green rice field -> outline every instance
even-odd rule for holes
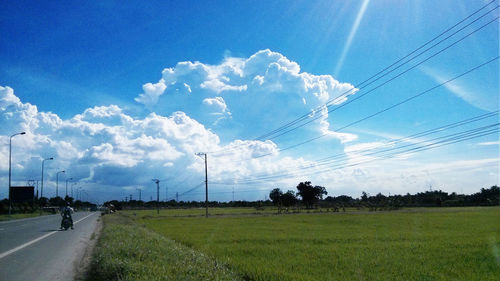
[[[156,218],[145,212],[136,214],[138,222],[170,239],[207,254],[227,264],[246,279],[255,280],[497,280],[500,275],[500,208],[458,208],[426,209],[392,212],[298,214],[259,216],[195,217]]]
[[[162,210],[158,216],[155,211],[132,211],[120,212],[112,216],[125,216],[139,227],[160,236],[173,245],[178,245],[207,257],[218,265],[223,265],[224,271],[234,273],[230,279],[257,280],[497,280],[500,275],[500,207],[470,208],[422,208],[385,212],[330,212],[275,215],[270,209],[259,215],[252,214],[256,209],[227,209],[222,213],[207,218],[203,217],[205,210]],[[156,276],[155,280],[177,280]],[[121,238],[120,245],[127,245],[126,239]],[[205,280],[228,280],[216,277]],[[141,243],[142,247],[158,247]]]

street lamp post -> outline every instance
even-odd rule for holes
[[[68,195],[68,182],[69,180],[73,180],[73,178],[68,178],[70,179],[66,179],[66,198]]]
[[[49,158],[43,159],[42,162],[42,168],[41,183],[41,187],[40,198],[44,197],[43,196],[43,192],[44,176],[44,162],[48,160],[52,160],[55,158],[51,157]]]
[[[85,202],[89,202],[90,198],[89,200],[89,195],[86,190],[82,190],[82,191],[85,195],[86,196],[85,199],[86,197]]]
[[[77,185],[77,184],[75,181],[73,184],[72,182],[71,189],[71,196],[74,200],[73,190],[73,186]]]
[[[56,197],[58,197],[58,174],[61,173],[65,173],[65,170],[61,171],[60,171],[56,173]]]
[[[80,186],[81,187],[77,187],[77,200],[80,200],[81,202],[81,193],[82,187]]]
[[[22,133],[17,133],[10,136],[9,143],[9,215],[11,215],[12,206],[11,199],[11,148],[12,138],[17,135],[23,135],[26,133],[24,132],[20,132]]]

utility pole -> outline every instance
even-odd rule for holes
[[[234,187],[232,187],[232,201],[234,204]]]
[[[157,214],[159,214],[159,182],[161,182],[157,179],[151,179],[156,183],[157,187]]]
[[[208,179],[207,162],[207,153],[197,153],[196,155],[200,156],[202,155],[204,156],[205,166],[205,184],[206,190],[205,188],[206,194],[205,198],[206,208],[206,218],[208,218]]]
[[[176,202],[178,202],[178,192],[176,192]]]

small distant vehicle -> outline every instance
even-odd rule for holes
[[[71,227],[71,222],[69,217],[65,216],[64,215],[62,223],[62,227],[65,231],[66,230]]]
[[[70,204],[71,203],[67,202],[66,207],[61,210],[61,214],[62,218],[60,230],[61,229],[67,230],[70,226],[72,230],[73,228],[73,220],[71,215],[74,211],[73,210],[70,206]]]

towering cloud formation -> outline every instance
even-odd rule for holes
[[[156,112],[168,112],[191,109],[189,114],[198,120],[210,120],[210,116],[218,115],[217,122],[222,118],[232,119],[234,124],[242,124],[251,130],[245,131],[241,130],[239,136],[244,138],[253,137],[247,131],[263,133],[268,131],[311,110],[315,110],[315,114],[325,115],[314,124],[317,131],[339,139],[343,142],[352,141],[357,136],[350,134],[340,134],[329,131],[328,112],[320,106],[331,100],[335,99],[333,103],[339,104],[345,101],[349,95],[355,94],[356,90],[351,84],[339,82],[329,75],[315,75],[300,71],[300,66],[281,54],[267,50],[262,50],[247,58],[226,57],[220,64],[210,65],[199,62],[179,62],[174,68],[167,68],[163,70],[161,79],[156,84],[148,83],[143,86],[144,92],[134,99]]]
[[[134,100],[149,109],[145,115],[135,116],[122,107],[112,105],[91,107],[68,119],[62,119],[52,112],[40,112],[36,106],[19,99],[10,87],[0,85],[0,143],[8,144],[10,135],[25,130],[27,134],[13,141],[13,184],[22,184],[28,179],[40,179],[41,158],[55,157],[46,167],[45,195],[53,196],[56,169],[65,169],[69,177],[81,182],[87,182],[86,189],[97,191],[101,199],[121,198],[140,186],[154,188],[151,179],[159,178],[173,191],[183,191],[204,181],[204,162],[194,153],[209,152],[209,172],[212,191],[228,189],[223,183],[245,190],[257,187],[246,185],[250,177],[302,172],[304,167],[313,167],[297,177],[267,178],[256,188],[293,188],[299,180],[310,180],[313,173],[315,184],[333,185],[347,194],[359,194],[369,186],[375,191],[410,192],[407,188],[409,183],[418,188],[431,178],[424,165],[413,161],[350,168],[317,174],[316,171],[325,171],[325,166],[317,166],[299,157],[283,157],[278,146],[282,138],[257,141],[255,137],[268,132],[312,110],[311,117],[320,117],[310,124],[285,136],[296,136],[286,140],[290,144],[321,135],[329,136],[332,144],[349,143],[345,148],[348,163],[357,163],[362,156],[355,150],[372,144],[352,143],[358,136],[351,134],[331,131],[332,118],[324,104],[328,102],[339,104],[347,100],[356,90],[352,85],[339,82],[329,75],[315,75],[301,71],[299,65],[280,54],[269,50],[262,50],[247,58],[226,57],[220,64],[210,65],[199,62],[178,62],[175,67],[163,69],[161,80],[143,85],[143,92]],[[0,197],[6,195],[8,161],[0,161]],[[498,159],[484,159],[470,162],[471,167],[484,164],[498,163]],[[8,145],[0,145],[0,159],[8,159]],[[265,190],[260,194],[256,192],[245,199],[254,200],[269,192]],[[412,177],[420,171],[410,171],[416,167],[424,171],[425,176]],[[387,176],[394,178],[395,171],[402,171],[401,176],[387,182]],[[462,183],[472,178],[464,176],[456,181]],[[455,167],[450,163],[442,163],[437,166]],[[493,177],[485,174],[490,170],[485,169],[482,176]],[[201,200],[201,197],[180,198]],[[381,177],[384,182],[374,185]],[[403,173],[405,168],[412,173]]]
[[[284,167],[291,168],[302,165],[306,162],[300,159],[280,158],[277,152],[277,147],[272,141],[245,141],[237,140],[225,146],[220,145],[219,137],[182,111],[174,112],[167,117],[152,113],[143,118],[135,118],[125,113],[122,108],[115,105],[93,107],[64,121],[53,113],[39,112],[36,106],[21,102],[10,87],[0,87],[0,142],[7,143],[11,134],[21,130],[28,132],[25,136],[17,138],[14,144],[14,163],[15,167],[14,182],[23,182],[27,179],[40,178],[40,160],[49,156],[56,159],[47,166],[46,191],[54,188],[50,181],[57,169],[67,169],[68,176],[80,181],[85,181],[101,187],[112,188],[117,195],[125,188],[148,185],[152,178],[179,179],[184,178],[184,182],[177,182],[181,189],[202,181],[204,169],[203,163],[194,153],[201,151],[224,151],[228,146],[232,152],[227,154],[221,153],[216,157],[211,158],[210,174],[213,181],[247,177],[257,173],[269,173],[281,171]],[[2,161],[0,168],[3,182],[7,181],[8,164]],[[238,161],[264,154],[275,154],[272,156],[252,161]],[[2,159],[8,159],[8,147],[1,146],[0,155]],[[213,103],[223,109],[222,102],[216,98]]]
[[[52,157],[56,159],[47,166],[48,190],[54,185],[51,181],[56,169],[66,169],[68,176],[81,181],[87,181],[97,186],[116,191],[150,184],[152,178],[177,179],[177,185],[188,187],[203,180],[204,162],[196,156],[196,152],[219,152],[210,155],[210,176],[212,181],[237,182],[241,178],[284,172],[311,164],[300,158],[281,157],[276,142],[250,140],[252,135],[264,133],[312,109],[318,109],[313,114],[325,114],[313,126],[315,134],[324,133],[345,142],[355,139],[355,135],[330,132],[326,109],[319,106],[349,90],[355,90],[351,84],[340,83],[328,75],[319,76],[301,72],[298,64],[275,52],[263,50],[247,58],[226,57],[219,65],[209,65],[198,62],[180,62],[174,67],[163,70],[160,82],[143,84],[143,92],[135,100],[149,108],[152,112],[142,117],[133,116],[117,105],[91,107],[67,120],[61,119],[57,114],[39,111],[35,105],[21,101],[10,87],[0,87],[0,142],[7,143],[10,135],[22,130],[27,132],[26,136],[16,138],[14,145],[15,172],[14,183],[31,178],[39,178],[41,158]],[[0,180],[6,183],[7,165],[4,160],[0,164]],[[0,157],[8,159],[8,148],[0,146]],[[334,102],[340,103],[346,100],[347,95]],[[254,158],[262,155],[270,155],[262,158]]]

